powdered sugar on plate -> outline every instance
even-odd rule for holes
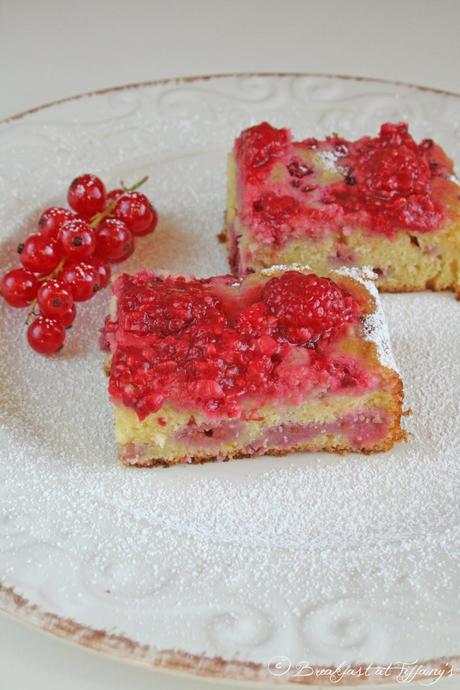
[[[451,294],[384,295],[382,300],[412,415],[408,420],[409,441],[382,455],[337,457],[318,453],[151,470],[130,469],[116,464],[111,412],[97,339],[109,298],[107,290],[83,307],[64,351],[53,360],[42,360],[25,345],[23,315],[0,304],[0,446],[0,579],[43,609],[97,629],[117,631],[147,646],[265,663],[275,654],[319,664],[423,659],[459,654],[459,472],[460,308]],[[402,118],[383,88],[334,80],[325,102],[317,80],[268,78],[253,82],[229,78],[191,86],[174,84],[134,89],[121,96],[106,94],[52,109],[0,128],[2,268],[15,261],[14,246],[44,204],[63,202],[63,183],[86,169],[128,182],[148,172],[147,192],[157,204],[161,221],[155,236],[140,240],[136,254],[122,267],[131,272],[143,266],[204,276],[228,271],[224,249],[216,240],[225,204],[225,154],[235,134],[252,120],[271,118],[275,124],[291,124],[306,135],[324,134],[337,106],[334,128],[356,136],[376,128],[376,102],[379,120]],[[444,116],[440,95],[414,94],[399,86],[419,129],[430,135],[429,121],[444,121],[446,132],[453,115]],[[393,367],[379,311],[368,336],[378,338],[382,356]],[[341,111],[342,98],[358,120],[356,132]]]

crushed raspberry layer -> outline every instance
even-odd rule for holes
[[[112,399],[134,409],[141,419],[158,410],[167,400],[177,407],[198,409],[210,416],[253,418],[261,404],[278,399],[295,405],[310,395],[328,392],[361,393],[378,385],[379,378],[373,369],[339,348],[345,338],[360,337],[360,321],[364,308],[361,297],[329,279],[288,270],[276,278],[260,277],[244,283],[229,276],[202,280],[159,276],[146,272],[134,276],[122,275],[112,287],[117,298],[117,318],[107,320],[102,333],[102,345],[112,353],[109,389]]]
[[[450,178],[453,172],[453,165],[439,146],[428,138],[417,144],[409,133],[407,124],[383,124],[378,136],[349,141],[334,134],[325,140],[310,139],[294,142],[288,129],[275,129],[265,122],[242,132],[236,142],[235,151],[238,167],[239,214],[246,227],[251,228],[257,240],[266,244],[283,245],[289,237],[316,236],[357,227],[392,237],[399,231],[430,232],[441,226],[445,216],[443,198],[447,189],[454,184]]]
[[[242,445],[245,431],[244,423],[239,420],[217,420],[212,424],[196,424],[192,416],[188,424],[175,433],[175,442],[187,448],[188,453],[179,460],[183,463],[191,462],[193,454],[211,453],[224,460],[229,455],[225,445],[236,440],[241,446],[240,455],[254,455],[276,450],[285,452],[298,447],[308,445],[311,449],[324,447],[324,443],[317,438],[325,435],[343,438],[334,442],[355,450],[368,449],[386,440],[392,418],[387,412],[376,408],[364,408],[329,422],[283,423],[279,425],[266,428],[251,442]],[[149,445],[128,443],[121,448],[121,458],[124,462],[141,464],[150,458],[151,454]]]
[[[264,429],[259,437],[251,442],[252,452],[268,449],[280,449],[294,447],[304,444],[322,435],[339,435],[345,438],[350,447],[357,448],[373,445],[386,438],[390,421],[390,417],[387,412],[376,408],[366,408],[345,415],[330,422],[285,423]],[[239,438],[244,432],[244,424],[238,420],[223,420],[212,426],[208,425],[197,425],[192,418],[187,426],[180,429],[176,434],[176,440],[180,443],[186,443],[189,448],[198,449],[214,449],[228,442]]]

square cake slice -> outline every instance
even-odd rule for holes
[[[387,331],[374,285],[357,270],[344,269],[321,277],[302,266],[279,266],[238,279],[228,276],[199,279],[144,271],[135,275],[122,274],[114,281],[111,312],[102,331],[102,346],[108,350],[109,393],[115,408],[115,421],[120,460],[127,465],[151,466],[286,453],[301,450],[354,451],[367,453],[386,450],[405,437],[400,425],[403,385],[393,363]]]
[[[460,294],[460,186],[454,176],[452,162],[441,148],[430,139],[415,143],[406,124],[383,124],[377,137],[365,136],[353,142],[334,134],[325,140],[309,139],[294,141],[289,130],[275,128],[265,122],[241,132],[229,157],[226,232],[231,267],[235,275],[243,275],[269,266],[296,262],[310,265],[315,272],[326,272],[339,266],[371,267],[378,277],[377,284],[382,291],[453,290]]]

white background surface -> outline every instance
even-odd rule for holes
[[[0,0],[0,119],[45,102],[82,92],[119,84],[173,76],[240,71],[306,71],[361,75],[407,81],[460,92],[460,0],[215,0]],[[182,690],[201,687],[200,681],[161,676],[93,654],[24,627],[0,614],[0,690],[94,690],[143,689]],[[454,680],[448,687],[458,687]]]

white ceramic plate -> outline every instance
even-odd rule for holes
[[[0,606],[26,621],[99,650],[155,666],[219,677],[319,683],[327,677],[315,675],[326,667],[351,664],[341,681],[357,682],[356,665],[426,662],[425,668],[449,670],[460,654],[459,585],[459,474],[460,306],[451,294],[387,295],[383,300],[413,415],[409,422],[411,441],[383,455],[338,457],[316,454],[150,470],[127,469],[116,464],[111,413],[97,340],[108,297],[107,290],[83,308],[62,355],[48,361],[32,353],[25,344],[24,315],[1,304],[0,373],[1,418],[0,521]],[[225,207],[225,156],[240,129],[265,118],[277,125],[290,125],[298,136],[323,136],[334,130],[352,136],[375,132],[382,121],[408,120],[416,137],[434,136],[460,164],[460,97],[394,83],[312,75],[267,75],[216,77],[137,85],[60,102],[14,118],[0,126],[0,227],[2,271],[15,263],[15,246],[47,205],[63,202],[67,184],[78,173],[92,170],[112,184],[150,175],[146,189],[160,211],[161,221],[155,236],[140,241],[135,255],[122,267],[132,271],[145,265],[205,275],[228,272],[224,249],[216,240]]]

